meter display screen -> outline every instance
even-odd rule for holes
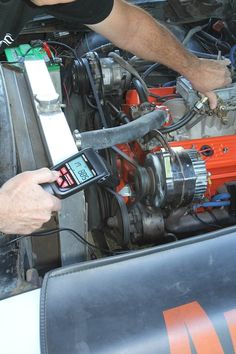
[[[95,172],[96,171],[91,170],[85,160],[82,156],[79,156],[79,157],[69,162],[68,165],[71,173],[74,174],[74,175],[79,182],[80,183],[82,183],[90,179],[96,175]]]
[[[57,180],[56,182],[58,186],[59,187],[63,189],[68,188],[74,188],[75,185],[80,185],[97,176],[96,172],[95,171],[92,167],[87,159],[84,155],[80,155],[72,160],[65,164],[60,166],[60,176]]]
[[[103,183],[107,178],[110,174],[105,165],[102,158],[91,148],[87,148],[70,157],[58,164],[52,167],[52,170],[55,170],[59,172],[59,176],[56,181],[50,184],[51,191],[58,197],[62,199],[67,197],[86,188],[94,183]]]

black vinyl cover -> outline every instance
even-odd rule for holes
[[[186,241],[156,248],[146,251],[140,251],[127,255],[108,258],[98,261],[93,261],[56,270],[48,273],[44,280],[41,295],[41,354],[72,354],[76,353],[87,354],[148,354],[152,353],[163,354],[234,354],[236,349],[236,227],[230,229],[219,231]]]

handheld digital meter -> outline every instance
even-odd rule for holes
[[[54,194],[61,199],[65,198],[84,189],[90,185],[94,183],[101,183],[106,180],[109,175],[107,168],[101,157],[91,148],[87,148],[74,155],[58,164],[52,167],[51,170],[55,170],[60,172],[60,176],[56,182],[44,185],[44,189]]]

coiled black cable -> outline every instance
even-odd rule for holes
[[[189,123],[194,117],[197,113],[193,108],[191,111],[186,114],[177,122],[167,127],[162,128],[158,129],[160,130],[162,134],[167,134],[177,130],[181,128],[185,125]]]

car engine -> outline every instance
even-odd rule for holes
[[[82,198],[73,205],[73,223],[79,225],[83,219],[83,227],[78,231],[88,243],[82,259],[93,259],[172,242],[189,237],[197,237],[205,233],[236,224],[236,84],[235,80],[236,54],[234,30],[235,22],[229,14],[231,7],[236,6],[231,2],[209,1],[208,6],[215,9],[215,16],[211,17],[196,4],[195,11],[198,15],[197,22],[189,19],[187,23],[173,11],[171,0],[161,20],[166,21],[168,27],[190,51],[202,58],[219,59],[230,58],[233,82],[230,86],[216,90],[218,105],[215,110],[211,110],[206,97],[195,91],[187,79],[158,63],[150,63],[122,50],[93,32],[53,22],[53,32],[51,18],[37,19],[32,27],[27,27],[20,37],[16,47],[7,49],[2,57],[1,74],[1,98],[3,107],[6,96],[10,99],[10,106],[27,107],[22,110],[23,116],[35,115],[30,95],[26,87],[23,65],[27,60],[44,60],[60,98],[60,104],[66,117],[78,149],[93,147],[103,159],[110,173],[109,179],[102,185],[94,185],[85,190]],[[4,144],[13,148],[2,150],[1,184],[16,173],[24,170],[50,165],[40,134],[40,130],[33,121],[23,122],[23,118],[13,124],[7,119],[7,113],[2,112],[2,119]],[[39,240],[24,244],[20,241],[18,246],[23,264],[23,273],[36,268],[41,277],[46,270],[59,265],[63,242],[55,232],[55,238],[50,247],[57,253],[45,261],[39,251]],[[179,1],[179,6],[188,11],[189,1]],[[27,149],[27,139],[33,141],[32,152]],[[56,215],[51,222],[55,228],[60,223]],[[16,251],[11,246],[8,256]],[[30,153],[34,162],[29,165]],[[28,125],[23,132],[23,124]],[[79,210],[83,215],[76,216]],[[14,118],[14,111],[9,115]],[[24,281],[29,282],[23,274]]]

